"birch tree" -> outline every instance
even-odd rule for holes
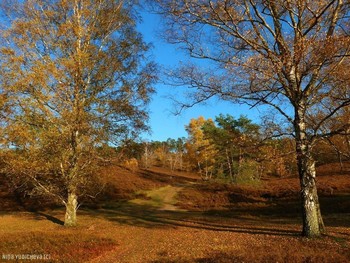
[[[48,0],[6,1],[2,0],[1,4],[4,24],[1,30],[0,65],[0,75],[3,92],[12,103],[12,112],[5,115],[4,127],[6,140],[2,147],[6,154],[6,174],[23,178],[33,185],[36,192],[54,197],[66,206],[65,226],[76,226],[76,213],[79,206],[78,196],[85,193],[85,187],[89,182],[99,156],[97,148],[107,144],[118,143],[120,136],[132,133],[136,134],[146,128],[147,112],[146,107],[155,77],[155,67],[146,57],[148,48],[137,31],[132,1],[112,0]]]
[[[182,103],[189,106],[206,100],[214,96],[233,102],[245,102],[253,107],[261,105],[268,106],[293,128],[292,136],[295,140],[302,201],[303,235],[310,237],[320,235],[324,229],[317,196],[315,164],[312,153],[313,148],[317,140],[346,130],[348,124],[340,125],[334,130],[328,129],[328,123],[334,121],[341,110],[350,106],[350,92],[347,67],[350,53],[350,24],[349,18],[350,4],[348,0],[321,0],[317,1],[297,0],[153,0],[153,6],[157,12],[163,15],[165,23],[165,38],[171,43],[180,45],[191,57],[203,61],[195,64],[195,60],[172,72],[171,80],[174,85],[182,85],[193,88],[192,101]]]

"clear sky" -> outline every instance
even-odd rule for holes
[[[234,104],[213,99],[204,105],[197,105],[184,111],[179,115],[175,116],[174,111],[175,107],[173,101],[168,97],[174,97],[178,100],[181,100],[183,95],[182,92],[174,87],[161,84],[156,85],[156,93],[153,97],[150,107],[150,120],[149,124],[153,133],[143,135],[143,138],[150,141],[163,141],[169,138],[173,138],[186,137],[185,125],[189,124],[190,120],[200,116],[213,119],[220,114],[229,114],[237,118],[241,115],[245,115],[254,121],[258,119],[259,113],[257,109],[250,110],[248,106]],[[139,30],[143,35],[145,41],[154,45],[152,52],[154,60],[164,68],[174,68],[181,61],[186,61],[186,57],[178,47],[169,44],[158,37],[161,23],[161,19],[158,15],[142,12],[143,21],[139,26]]]

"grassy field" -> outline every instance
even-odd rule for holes
[[[319,172],[318,184],[322,210],[328,233],[320,239],[307,239],[300,237],[301,224],[298,194],[298,180],[294,178],[271,178],[263,180],[259,187],[225,185],[200,181],[194,174],[176,173],[157,168],[132,173],[119,167],[108,167],[101,174],[107,185],[104,195],[100,196],[97,204],[84,205],[78,212],[79,226],[67,229],[63,226],[64,210],[60,208],[28,212],[22,207],[13,207],[15,203],[10,194],[1,192],[0,197],[3,201],[0,222],[0,244],[1,262],[175,262],[324,262],[350,262],[350,172],[337,172],[333,167],[322,167]],[[40,260],[20,260],[12,257],[27,257],[36,255],[46,257]]]

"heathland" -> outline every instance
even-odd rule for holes
[[[350,262],[350,165],[345,165],[342,170],[337,163],[318,167],[317,185],[319,190],[321,207],[327,231],[321,238],[307,239],[300,236],[302,224],[299,195],[300,189],[298,178],[294,176],[288,177],[271,177],[261,178],[260,182],[255,184],[237,185],[211,181],[203,181],[197,174],[173,171],[158,167],[130,171],[121,166],[111,165],[102,169],[100,173],[104,186],[101,192],[94,200],[83,203],[78,211],[78,226],[69,228],[63,226],[64,210],[44,200],[28,198],[9,189],[3,177],[1,187],[0,251],[3,262],[10,255],[50,255],[46,262],[214,262]]]

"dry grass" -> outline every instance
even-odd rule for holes
[[[152,189],[167,185],[163,182],[159,181],[152,178],[145,178],[142,171],[132,172],[121,167],[115,166],[109,166],[102,169],[100,176],[102,179],[102,183],[105,183],[105,188],[101,196],[99,201],[118,200],[122,199],[127,200],[134,198],[136,193],[139,191]]]
[[[318,239],[309,240],[299,237],[299,231],[300,225],[292,220],[280,220],[275,219],[268,221],[263,218],[243,216],[235,218],[196,212],[180,212],[160,211],[151,207],[139,206],[128,203],[121,205],[116,209],[103,209],[99,211],[81,211],[79,215],[79,227],[72,229],[66,229],[42,216],[28,213],[20,213],[2,216],[0,226],[1,230],[0,235],[1,241],[0,250],[3,254],[20,254],[24,253],[33,254],[50,254],[52,262],[192,262],[347,262],[350,258],[349,242],[350,232],[348,227],[330,227],[328,236]],[[55,218],[63,218],[63,211],[50,211]]]
[[[118,167],[107,167],[101,174],[107,184],[104,195],[99,198],[99,209],[83,209],[78,212],[79,227],[69,229],[62,227],[63,210],[50,210],[41,213],[17,212],[4,212],[0,219],[0,254],[49,254],[52,258],[45,262],[146,262],[172,262],[329,262],[350,262],[350,175],[337,173],[320,176],[318,182],[321,195],[321,205],[328,231],[327,235],[317,239],[307,239],[300,237],[301,223],[298,196],[298,178],[273,179],[264,181],[259,188],[231,186],[204,182],[195,179],[195,175],[162,171],[158,168],[134,173]],[[177,205],[188,210],[163,210],[165,202],[173,205],[176,191]],[[144,202],[134,202],[120,201],[144,197]]]
[[[79,227],[72,229],[67,229],[56,223],[60,220],[45,214],[41,214],[21,212],[1,216],[0,231],[0,250],[1,256],[6,255],[49,255],[49,262],[84,262],[116,247],[117,245],[113,239],[87,231],[83,228]],[[52,222],[56,219],[56,222]]]

